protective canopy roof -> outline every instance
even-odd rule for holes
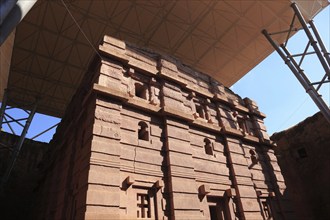
[[[61,117],[65,110],[88,67],[90,60],[95,56],[99,44],[105,34],[143,47],[147,47],[164,54],[169,54],[176,57],[186,64],[213,77],[226,86],[231,86],[271,53],[273,49],[261,33],[261,29],[266,29],[270,32],[288,29],[293,16],[290,0],[263,1],[259,0],[198,1],[136,0],[69,0],[45,1],[39,0],[17,28],[9,77],[7,86],[12,94],[11,100],[15,100],[15,103],[30,103],[35,97],[39,98],[37,111],[46,114]],[[310,1],[302,0],[297,2],[304,16],[308,20],[315,16],[320,10],[328,5],[328,0],[318,0]]]

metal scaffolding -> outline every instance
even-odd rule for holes
[[[13,109],[13,107],[9,106],[7,106],[7,102],[10,97],[9,92],[5,90],[3,101],[1,104],[0,117],[0,128],[2,132],[3,125],[5,125],[6,124],[14,135],[17,135],[14,128],[12,126],[14,123],[22,127],[22,130],[19,136],[19,137],[18,141],[13,145],[15,146],[7,146],[7,148],[11,151],[11,155],[10,160],[5,172],[1,178],[1,184],[0,186],[3,187],[4,185],[8,180],[12,171],[21,149],[25,138],[37,108],[37,101],[36,101],[25,106],[20,106],[22,110],[26,113],[27,117],[19,118],[17,119],[6,112],[7,111],[11,109]],[[27,108],[32,109],[31,111],[23,110]]]
[[[5,172],[2,174],[0,174],[0,188],[3,188],[10,176],[18,158],[25,139],[27,135],[28,131],[36,112],[39,101],[37,98],[32,102],[22,105],[18,103],[13,103],[12,96],[13,95],[9,90],[5,90],[3,99],[1,104],[0,113],[0,132],[4,132],[4,125],[7,128],[8,132],[18,137],[17,142],[10,146],[8,143],[1,143],[0,139],[0,148],[10,151],[10,157]],[[59,123],[56,124],[40,132],[32,137],[28,138],[31,140],[34,140],[40,136],[53,129],[57,127]],[[19,116],[21,115],[16,113],[10,112],[13,110],[20,110],[25,116]],[[9,102],[16,105],[12,106],[8,105]]]
[[[318,107],[328,122],[330,123],[330,111],[329,107],[323,99],[319,91],[322,86],[330,82],[330,55],[325,46],[312,20],[306,22],[299,9],[296,3],[292,3],[291,6],[294,12],[293,18],[290,26],[288,30],[284,31],[280,31],[275,33],[268,33],[267,30],[263,30],[262,32],[267,39],[274,48],[278,53],[285,63],[287,65]],[[324,76],[319,81],[313,82],[308,78],[301,66],[304,60],[307,56],[315,54],[320,62],[321,65],[325,72]],[[293,54],[290,53],[287,47],[290,35],[295,31],[303,29],[307,37],[308,41],[303,53]],[[286,34],[287,36],[285,42],[280,44],[271,37],[279,34]],[[302,28],[295,28],[294,25],[297,19]]]

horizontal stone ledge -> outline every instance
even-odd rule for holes
[[[192,156],[191,152],[183,151],[178,148],[174,148],[170,149],[165,149],[166,152],[173,153],[179,153],[184,155],[182,156],[186,156],[187,155],[192,157]]]
[[[171,168],[171,177],[186,178],[184,179],[194,180],[196,179],[196,175],[195,177],[194,173],[188,174],[184,172],[177,171],[173,171]]]
[[[135,106],[136,107],[151,112],[160,113],[182,119],[193,125],[217,132],[221,132],[232,135],[237,136],[246,140],[258,143],[261,141],[256,137],[250,135],[244,136],[242,132],[238,130],[232,128],[226,127],[221,127],[210,123],[199,121],[201,120],[196,119],[191,115],[181,111],[177,111],[177,110],[167,106],[165,106],[162,108],[158,106],[155,106],[146,102],[143,102],[143,100],[139,100],[134,98],[130,98],[128,95],[117,89],[107,87],[96,84],[94,84],[93,89],[97,92],[105,95],[109,95],[113,97],[117,98],[126,102],[126,104]]]
[[[187,87],[187,81],[181,78],[177,77],[177,72],[174,71],[167,68],[161,67],[159,72],[158,74],[166,79],[168,79],[185,87],[186,85]]]
[[[109,87],[107,87],[94,83],[93,88],[94,91],[98,93],[111,96],[117,98],[121,100],[123,100],[127,101],[129,98],[128,94],[126,94],[119,90],[115,88]]]
[[[212,155],[208,155],[204,153],[204,147],[200,147],[201,150],[197,151],[196,150],[191,153],[193,154],[189,153],[193,156],[191,157],[197,160],[197,161],[200,160],[206,162],[204,161],[209,161],[214,162],[220,165],[223,164],[227,164],[227,159],[223,154],[223,152],[218,151],[214,150],[213,152],[215,153]]]
[[[91,212],[87,211],[84,216],[84,219],[87,220],[101,220],[118,219],[122,219],[122,217],[120,217],[120,214],[113,213],[109,213]],[[119,209],[119,206],[109,206],[99,205],[102,207],[108,207],[108,208],[112,207],[118,209]],[[93,204],[94,205],[86,205],[89,206],[98,206]]]
[[[131,173],[134,174],[138,174],[150,177],[154,177],[161,178],[164,176],[163,172],[148,172],[143,169],[134,168],[136,169],[133,168],[135,167],[122,166],[121,168],[120,166],[120,171],[123,172]]]
[[[244,138],[246,140],[251,141],[256,143],[260,142],[259,138],[251,135],[245,135]]]
[[[126,63],[128,63],[129,59],[129,57],[125,54],[125,50],[123,49],[117,48],[109,44],[102,44],[104,45],[100,45],[98,49],[101,54],[102,55],[106,57],[110,57]]]
[[[229,101],[228,97],[224,94],[220,94],[216,93],[218,94],[214,94],[213,98],[214,100],[222,102],[228,104],[229,102]]]
[[[238,184],[233,184],[234,186],[238,186],[238,187],[242,185],[244,186],[248,186],[253,187],[254,185],[254,183],[251,179],[250,177],[250,179],[246,179],[246,177],[238,176],[236,177],[237,183]]]
[[[119,181],[115,183],[111,182],[104,182],[104,180],[93,179],[89,179],[87,185],[88,183],[88,187],[92,186],[96,186],[109,187],[118,188],[120,186],[120,182]]]
[[[100,166],[112,168],[118,168],[120,167],[120,163],[116,162],[113,162],[101,160],[97,160],[93,158],[91,158],[90,161],[90,165]]]
[[[255,109],[249,108],[249,106],[247,106],[247,107],[238,103],[234,103],[234,101],[229,98],[224,94],[214,94],[213,98],[211,99],[213,100],[222,102],[222,103],[230,105],[232,108],[232,109],[240,111],[245,113],[249,113],[262,119],[266,118],[266,115],[263,113]]]
[[[258,116],[263,119],[264,118],[266,118],[266,114],[263,113],[259,111],[254,109],[250,109],[250,113],[254,114],[254,115]]]
[[[126,43],[123,41],[113,37],[106,35],[103,38],[103,42],[116,47],[120,49],[121,49],[125,50],[126,48]]]
[[[213,124],[206,122],[196,119],[193,122],[192,120],[192,124],[196,126],[206,128],[208,130],[219,132],[223,129],[221,127],[214,124]]]
[[[204,89],[196,85],[190,85],[190,83],[185,87],[188,89],[195,92],[195,93],[199,94],[208,98],[212,98],[214,97],[213,93],[212,93],[208,91],[206,91],[208,90],[204,88]]]
[[[235,101],[230,98],[229,98],[224,94],[214,94],[212,98],[212,100],[219,101],[229,106],[231,110],[235,110],[246,113],[250,113],[249,109],[246,107]]]
[[[246,220],[250,220],[263,219],[263,217],[260,211],[260,207],[259,210],[253,211],[248,211],[244,210],[244,215]]]
[[[147,169],[140,166],[134,166],[134,163],[130,163],[133,165],[130,165],[126,163],[127,164],[121,164],[119,168],[120,172],[125,172],[137,174],[146,175],[150,177],[150,176],[159,177],[163,177],[164,173],[163,174],[162,168],[161,166],[157,166],[153,165],[155,167],[159,168],[158,170],[152,169]]]
[[[95,92],[113,97],[125,102],[126,104],[131,105],[140,109],[149,111],[150,112],[158,112],[162,109],[158,106],[157,106],[150,104],[145,100],[138,98],[133,98],[129,97],[129,95],[117,89],[112,88],[103,86],[98,84],[94,84],[93,88]]]
[[[176,110],[166,106],[164,107],[163,108],[163,112],[165,115],[169,115],[181,119],[185,120],[191,125],[204,128],[204,129],[214,131],[218,133],[222,133],[229,134],[236,136],[238,136],[243,139],[254,142],[259,143],[259,138],[252,136],[245,138],[242,132],[238,130],[226,127],[222,127],[212,124],[198,120],[194,119],[192,115],[179,111]]]
[[[121,138],[121,134],[120,129],[116,128],[113,128],[109,126],[106,126],[95,124],[92,131],[93,135],[102,137],[115,140],[120,140]]]
[[[177,111],[177,110],[167,106],[164,106],[163,109],[163,113],[166,115],[168,115],[176,117],[180,119],[184,119],[184,120],[192,122],[194,120],[192,115],[179,111]]]
[[[136,166],[141,166],[139,165],[143,166],[145,165],[149,166],[148,165],[152,166],[161,167],[161,165],[158,165],[162,163],[164,158],[160,158],[154,159],[152,158],[147,161],[148,160],[143,160],[143,158],[139,157],[141,158],[130,160],[132,159],[127,159],[125,158],[126,161],[131,162],[136,164]],[[160,161],[156,162],[157,159]]]
[[[231,106],[232,106],[232,108],[241,112],[248,113],[249,113],[249,109],[242,105],[237,102],[233,102],[229,101]]]
[[[127,143],[127,140],[126,142],[121,140],[120,143],[123,146],[127,146],[133,148],[142,149],[146,149],[155,152],[155,151],[159,152],[162,151],[162,148],[164,144],[160,141],[155,140],[151,139],[150,141],[142,141],[147,143],[143,144],[142,144],[140,139],[139,141],[138,139],[137,144],[131,143]]]
[[[242,132],[241,131],[230,127],[224,126],[222,130],[226,133],[229,134],[233,134],[231,135],[237,136],[241,138],[245,137],[244,136]]]
[[[121,109],[121,104],[117,102],[114,101],[110,102],[105,101],[100,99],[97,99],[96,102],[96,106],[99,107],[103,107],[110,110],[115,110],[120,111]]]
[[[133,68],[145,73],[153,75],[155,75],[159,72],[158,71],[157,67],[152,65],[145,62],[132,57],[129,57],[128,65]]]
[[[173,59],[168,59],[170,57],[165,58],[167,59],[162,58],[160,58],[158,62],[158,66],[164,68],[171,70],[175,72],[178,72],[177,61],[176,61]]]
[[[129,98],[127,102],[127,103],[135,106],[140,108],[144,110],[147,110],[153,112],[159,112],[161,109],[161,107],[150,104],[148,101],[144,100],[141,98]]]
[[[228,187],[232,185],[231,180],[227,177],[226,179],[223,175],[222,177],[224,178],[212,178],[214,179],[208,178],[202,178],[197,176],[199,175],[196,175],[196,182],[201,183],[209,184],[211,185],[211,189],[220,189],[224,187]]]

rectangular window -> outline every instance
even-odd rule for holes
[[[216,206],[209,206],[210,214],[210,220],[217,220],[218,219],[217,216],[217,211]]]
[[[260,200],[263,214],[266,220],[267,219],[273,219],[272,213],[271,209],[270,200],[269,198],[261,198]]]
[[[239,130],[241,130],[243,132],[247,132],[248,134],[248,131],[246,125],[246,124],[243,118],[239,118],[238,116],[237,121]]]
[[[231,220],[230,212],[229,210],[228,203],[225,198],[221,197],[208,197],[207,199],[209,206],[209,212],[210,220]]]
[[[148,86],[143,84],[137,83],[135,83],[135,96],[136,96],[143,99],[148,100],[149,98],[148,90]]]
[[[148,194],[142,194],[138,193],[137,196],[137,218],[151,218],[150,203],[150,198]]]
[[[201,105],[196,105],[196,111],[199,117],[205,119],[205,114],[204,107]]]

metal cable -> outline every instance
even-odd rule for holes
[[[68,7],[65,3],[64,0],[61,0],[62,3],[73,20],[77,26],[80,31],[88,42],[97,55],[101,58],[101,56],[97,49],[96,49],[92,43],[88,38],[86,34],[85,34],[83,30],[78,23],[70,11]]]
[[[305,103],[309,98],[308,95],[301,104],[292,112],[286,120],[284,120],[284,121],[276,130],[278,131],[283,128],[284,124],[285,126],[286,124],[293,116],[293,114],[294,116],[296,112],[300,110],[300,109]]]

